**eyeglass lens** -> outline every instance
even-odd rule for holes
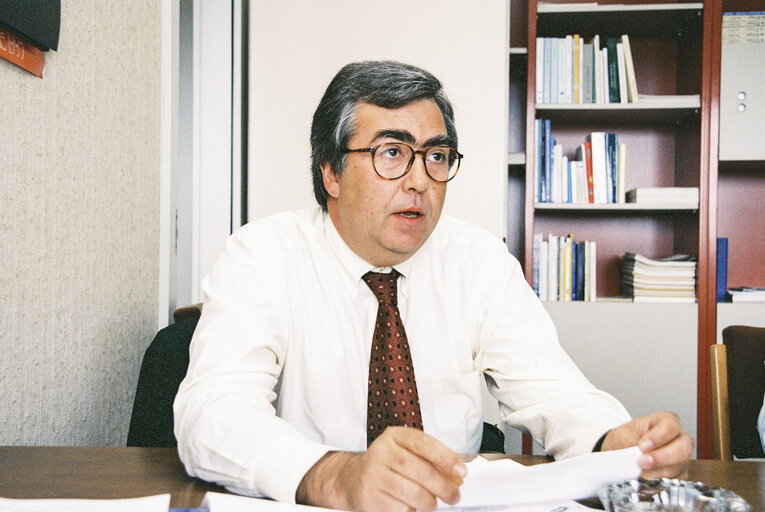
[[[385,143],[378,147],[374,154],[374,165],[377,172],[385,178],[395,179],[406,173],[410,164],[413,160],[414,150],[406,144],[400,143]],[[447,181],[454,176],[458,168],[455,152],[452,148],[436,146],[427,149],[423,156],[428,174],[434,179],[440,181]]]

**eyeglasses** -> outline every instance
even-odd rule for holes
[[[388,180],[399,179],[408,173],[414,162],[416,155],[421,154],[427,175],[435,181],[444,183],[449,181],[456,176],[463,155],[453,148],[445,146],[435,146],[422,150],[414,150],[409,144],[398,142],[388,142],[371,148],[343,149],[341,153],[358,153],[367,152],[371,154],[374,171],[381,177]]]

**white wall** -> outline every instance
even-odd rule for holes
[[[506,2],[494,0],[434,0],[422,1],[392,0],[384,3],[368,0],[327,0],[319,2],[296,0],[259,0],[251,2],[250,27],[249,219],[253,219],[276,211],[315,206],[310,179],[310,154],[309,135],[312,115],[328,83],[342,66],[352,61],[384,59],[400,60],[423,67],[441,79],[455,109],[460,151],[466,155],[458,176],[449,184],[445,211],[484,226],[499,236],[506,236],[507,150],[509,15]]]
[[[160,3],[148,0],[117,0],[106,2],[75,0],[63,2],[59,51],[47,53],[43,80],[0,59],[2,139],[0,146],[0,391],[0,445],[119,445],[125,442],[141,355],[156,331],[158,303],[158,243],[160,139]]]

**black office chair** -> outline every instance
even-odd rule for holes
[[[189,347],[193,333],[198,322],[198,316],[191,315],[159,331],[145,352],[139,376],[126,446],[176,447],[177,443],[173,430],[174,419],[173,412],[173,402],[178,389],[187,371],[189,360]],[[489,452],[504,453],[504,435],[499,428],[488,423],[484,423],[480,452]]]
[[[174,419],[173,412],[173,402],[178,389],[187,371],[189,360],[189,347],[192,336],[198,322],[198,317],[192,317],[172,324],[159,331],[145,352],[139,376],[127,440],[127,446],[173,447],[178,445],[173,430]]]

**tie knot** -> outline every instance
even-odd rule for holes
[[[389,273],[383,273],[369,272],[361,277],[370,288],[377,298],[380,303],[389,304],[395,306],[397,305],[397,279],[400,274],[394,269]]]

